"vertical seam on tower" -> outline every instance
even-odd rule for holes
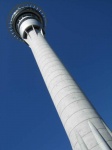
[[[55,87],[56,86],[60,83],[64,81],[70,81],[71,80],[72,82],[72,79],[65,79],[58,82],[58,83],[54,85],[50,91],[52,95],[52,92]],[[70,86],[72,85],[69,85],[66,87]],[[73,86],[75,87],[74,83]],[[65,87],[64,86],[64,88],[65,88]]]
[[[66,76],[68,74],[60,74],[56,75],[53,79],[52,78],[48,84],[48,88],[49,87],[52,81],[59,76]]]
[[[49,70],[52,68],[54,68],[54,66],[49,67],[46,71],[43,71],[44,74]],[[56,65],[55,66],[55,67],[58,66],[61,66],[58,64]],[[63,65],[62,67],[60,67],[60,69],[63,68],[64,69]],[[57,71],[57,68],[56,69]]]
[[[60,117],[61,116],[66,108],[70,105],[79,101],[85,101],[83,100],[87,101],[84,99],[79,99],[81,100],[77,100],[70,103],[65,107],[64,108],[62,112],[60,113]]]
[[[52,73],[50,73],[47,75],[47,79],[46,76],[43,77],[46,78],[46,82],[48,77],[50,77],[50,75],[55,72],[61,70],[66,70],[63,68],[59,68],[61,69],[57,69],[53,71],[52,72]]]
[[[39,54],[38,59],[39,64],[40,63],[43,57],[47,55],[51,55],[50,52],[47,51],[45,52],[44,53],[41,57]],[[53,56],[52,55],[52,57],[53,57]]]
[[[44,67],[50,63],[58,61],[56,62],[59,62],[59,60],[51,60],[48,62],[44,64],[44,66],[42,66],[43,63],[44,62],[48,59],[50,58],[45,59],[43,60],[45,61],[41,62],[42,69],[43,71]],[[49,57],[51,58],[53,57]]]
[[[92,117],[87,119],[86,119],[82,121],[79,123],[74,127],[73,128],[69,133],[68,135],[70,138],[70,136],[72,132],[77,126],[86,121],[90,119],[100,118],[98,117]]]
[[[72,92],[68,94],[62,98],[59,102],[56,107],[58,108],[59,105],[62,100],[72,94],[76,94],[76,92]],[[76,101],[78,101],[77,99]]]
[[[84,108],[82,109],[81,109],[73,113],[65,122],[64,126],[65,126],[68,120],[75,114],[81,111],[87,109],[89,109],[94,110],[91,108]]]
[[[56,108],[57,106],[60,102],[61,101],[65,98],[72,94],[76,94],[76,92],[72,92],[66,95],[62,98],[61,99],[57,105],[56,104]],[[80,92],[79,91],[79,93],[80,93]]]
[[[73,87],[72,90],[73,88],[74,90],[74,85],[71,85],[64,87],[57,92],[53,98],[54,100],[55,98],[59,92],[60,92],[64,89],[69,87]],[[77,93],[82,93],[80,92],[74,92]]]
[[[55,61],[60,62],[58,60],[54,60],[52,61],[51,61],[45,64],[44,66],[43,68],[42,66],[42,71],[44,71],[44,67],[47,67],[45,66],[48,65],[50,63],[57,62]],[[53,66],[55,65],[56,66],[54,63]],[[60,65],[59,63],[58,65]],[[44,61],[45,61],[45,60],[44,59]],[[48,69],[49,69],[49,68],[48,67]],[[47,70],[47,69],[46,68],[46,70]]]
[[[80,138],[83,138],[87,135],[93,132],[91,131],[88,132],[88,133],[83,136],[79,135],[82,137]],[[78,144],[80,143],[77,141],[74,146],[75,148],[77,144]],[[96,143],[98,144],[94,146],[95,147],[100,144]],[[83,143],[87,144],[85,142]],[[84,140],[83,139],[83,141],[84,141]],[[86,146],[87,146],[88,145],[86,145]],[[92,147],[92,148],[93,148],[94,147]]]

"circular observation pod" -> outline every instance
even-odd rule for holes
[[[20,6],[15,9],[11,15],[10,24],[9,22],[10,26],[9,26],[11,33],[12,31],[13,36],[20,39],[23,39],[27,37],[27,33],[34,28],[39,29],[37,30],[42,30],[43,34],[45,34],[46,18],[43,12],[40,8],[35,5],[29,4],[21,6]]]

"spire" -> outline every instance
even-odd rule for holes
[[[102,150],[111,150],[109,146],[102,136],[94,125],[89,121],[88,122],[88,123],[93,134],[95,138]]]

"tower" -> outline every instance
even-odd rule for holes
[[[28,44],[32,51],[42,75],[49,92],[63,125],[70,141],[72,146],[73,150],[90,150],[88,149],[97,150],[110,150],[112,147],[112,141],[111,132],[106,126],[100,117],[94,109],[83,93],[58,58],[52,49],[46,41],[44,37],[45,31],[45,23],[46,25],[45,17],[41,10],[36,8],[37,7],[26,5],[28,6],[23,6],[17,9],[12,15],[12,17],[10,23],[12,32],[14,36],[22,40]]]

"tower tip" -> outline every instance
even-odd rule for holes
[[[28,3],[19,5],[16,7],[14,9],[10,14],[9,16],[8,23],[9,29],[12,34],[13,32],[13,36],[22,40],[25,36],[25,31],[30,30],[32,27],[33,26],[39,30],[42,30],[44,34],[45,32],[46,22],[46,18],[44,13],[41,8],[35,5],[36,4],[34,4]]]

